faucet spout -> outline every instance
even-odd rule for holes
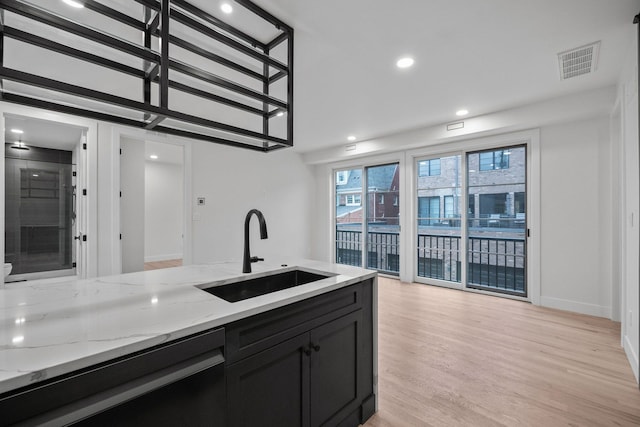
[[[258,218],[260,230],[260,239],[266,239],[268,238],[266,222],[263,215],[260,211],[256,209],[251,209],[247,214],[245,219],[244,230],[244,245],[243,268],[243,273],[251,273],[251,262],[256,262],[262,260],[261,258],[255,257],[252,258],[250,254],[249,235],[249,228],[251,217],[255,214]]]

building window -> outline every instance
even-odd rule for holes
[[[384,194],[379,194],[378,197],[378,202],[380,205],[384,204]]]
[[[348,175],[349,171],[343,170],[345,171],[338,171],[336,174],[336,185],[343,185],[347,183],[348,179]]]
[[[397,207],[399,203],[399,198],[396,194],[396,196],[394,196],[393,206],[396,206]]]
[[[447,218],[453,218],[455,213],[454,208],[454,197],[452,196],[444,196],[444,217]]]
[[[346,205],[349,206],[360,206],[361,204],[361,195],[359,194],[349,194],[351,195],[346,195]]]
[[[440,219],[440,197],[435,196],[433,197],[418,197],[418,225],[423,226],[429,225],[433,225],[439,223]]]
[[[438,159],[434,159],[422,161],[418,162],[419,176],[439,176],[441,173],[441,163],[439,157]]]
[[[479,154],[479,162],[481,171],[485,171],[507,169],[509,168],[509,157],[510,153],[509,150],[496,150],[498,151],[484,152]]]

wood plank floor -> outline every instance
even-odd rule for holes
[[[379,412],[366,423],[366,427],[407,426],[640,426],[640,391],[620,344],[620,324],[605,319],[538,307],[523,302],[425,285],[401,283],[396,280],[379,278]]]
[[[146,262],[144,265],[144,271],[151,270],[160,269],[173,267],[182,266],[182,259],[177,259],[173,260],[170,260],[150,262]]]

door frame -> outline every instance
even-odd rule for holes
[[[335,188],[336,184],[336,172],[340,170],[355,169],[362,169],[362,192],[363,214],[362,235],[366,236],[366,222],[365,218],[367,205],[366,200],[366,168],[389,164],[397,163],[399,168],[399,192],[400,204],[399,224],[400,230],[404,230],[406,212],[404,208],[403,201],[406,197],[406,185],[405,181],[406,175],[403,171],[405,168],[405,158],[404,153],[400,152],[390,154],[356,159],[334,163],[328,166],[331,174],[330,180],[330,201],[329,206],[330,212],[329,216],[332,236],[329,240],[330,242],[330,262],[335,262],[336,256],[336,245],[335,238],[336,222],[335,218],[336,208]],[[379,274],[386,277],[397,278],[403,281],[411,281],[410,276],[405,273],[408,271],[404,264],[408,254],[405,250],[406,245],[401,242],[399,246],[400,268],[399,277],[394,275]],[[362,260],[362,267],[366,266],[367,256],[366,241],[363,241]]]
[[[524,131],[503,134],[481,138],[472,138],[406,151],[407,163],[412,165],[405,169],[407,185],[407,190],[411,196],[405,201],[409,205],[402,210],[412,212],[412,217],[409,225],[411,237],[403,239],[408,246],[404,253],[412,253],[417,245],[417,234],[415,230],[415,217],[417,210],[415,198],[417,192],[416,185],[417,169],[415,165],[417,161],[426,157],[434,157],[458,154],[462,155],[463,189],[466,193],[466,153],[496,148],[520,145],[526,146],[527,217],[526,225],[529,233],[527,240],[527,259],[526,278],[528,290],[527,298],[469,288],[465,286],[448,282],[431,280],[429,282],[437,285],[479,293],[501,296],[507,298],[529,301],[539,306],[541,297],[540,280],[541,275],[540,232],[540,133],[539,128]],[[412,257],[405,261],[411,264],[411,281],[424,282],[422,279],[418,280],[416,261]],[[466,266],[463,270],[462,280],[466,280]],[[463,198],[463,209],[466,209],[467,200]]]
[[[78,188],[87,188],[87,195],[80,197],[77,212],[78,217],[83,216],[78,221],[79,226],[77,232],[87,236],[87,241],[82,243],[80,250],[76,254],[76,277],[83,279],[97,276],[98,268],[98,190],[98,171],[97,141],[98,122],[84,118],[31,107],[0,102],[1,136],[3,147],[5,142],[5,114],[17,115],[56,122],[63,124],[86,128],[86,140],[87,147],[85,156],[78,156],[77,163],[78,178],[77,182]],[[5,229],[5,199],[4,195],[5,181],[5,171],[4,148],[0,165],[1,186],[3,196],[0,201],[1,229],[3,236]],[[3,244],[0,250],[0,255],[4,261],[5,249]],[[4,283],[4,274],[3,276],[0,283]]]
[[[105,264],[109,271],[101,274],[120,274],[122,270],[122,246],[120,238],[121,223],[120,178],[120,146],[122,138],[182,146],[183,150],[183,184],[184,188],[183,197],[183,265],[188,265],[192,263],[193,256],[192,249],[193,244],[192,233],[193,226],[192,221],[193,205],[191,173],[192,169],[192,140],[140,129],[130,128],[117,125],[110,125],[111,129],[111,142],[108,155],[111,159],[112,171],[111,187],[109,192],[110,204],[112,208],[110,214],[110,233],[111,239],[104,239],[103,245],[110,254],[109,260]]]

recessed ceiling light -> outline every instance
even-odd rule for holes
[[[281,117],[285,114],[284,113],[283,111],[279,111],[276,115],[277,117]]]
[[[149,156],[151,160],[152,159],[154,160],[158,159],[158,156],[154,154],[153,154]]]
[[[411,67],[414,63],[414,59],[410,57],[403,57],[398,60],[396,64],[398,68],[406,68]]]
[[[22,134],[24,133],[23,130],[14,128],[10,130],[12,131],[10,132],[17,134]]]
[[[72,7],[77,8],[83,8],[84,6],[84,4],[78,1],[72,0],[63,0],[63,2]]]
[[[224,13],[228,14],[232,13],[233,9],[231,5],[227,3],[223,3],[220,7],[220,8]]]
[[[356,140],[356,137],[352,135],[351,135],[347,137],[348,141],[351,141],[352,142]]]
[[[468,114],[469,113],[468,110],[464,109],[460,109],[462,110],[458,110],[455,114],[458,116],[464,116]]]

